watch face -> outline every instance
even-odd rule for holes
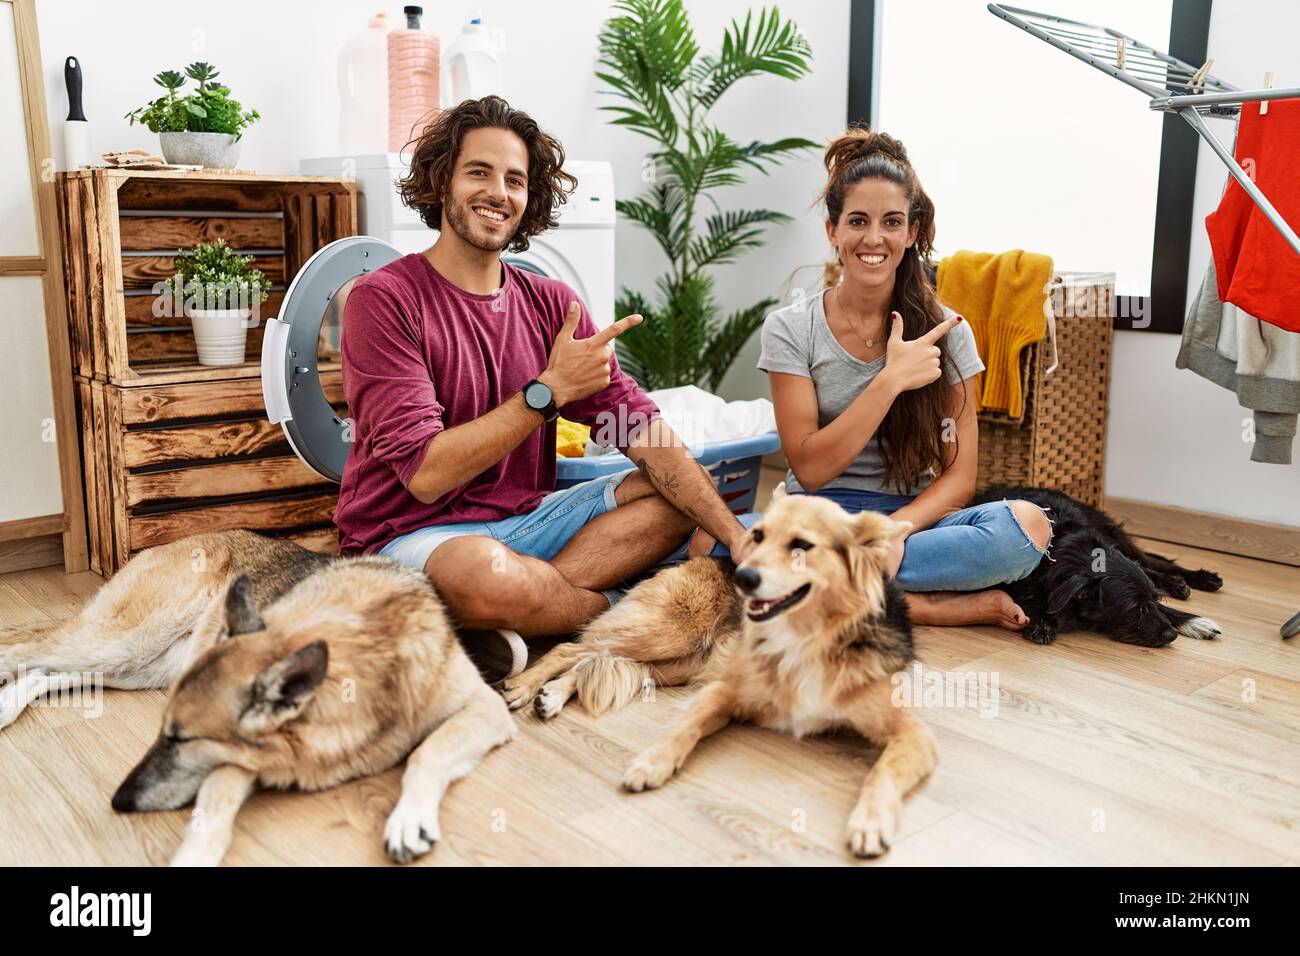
[[[532,382],[525,390],[525,399],[528,405],[537,410],[543,410],[551,403],[553,396],[548,386],[539,382]]]

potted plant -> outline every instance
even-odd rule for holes
[[[259,326],[260,307],[269,294],[270,284],[263,273],[252,265],[254,257],[238,255],[230,249],[223,238],[213,242],[198,244],[191,250],[178,250],[175,262],[175,274],[171,280],[173,301],[183,303],[184,314],[191,319],[200,365],[230,365],[244,363],[247,330]]]
[[[164,71],[154,76],[154,82],[165,89],[166,94],[125,115],[132,124],[138,122],[159,135],[162,153],[168,163],[194,165],[215,168],[233,168],[237,162],[242,131],[261,117],[257,110],[245,110],[239,102],[230,98],[230,88],[214,81],[220,72],[207,62],[194,62],[187,67],[184,76],[176,71]],[[199,83],[196,91],[183,95],[178,93],[188,77]]]
[[[734,261],[743,251],[761,246],[763,226],[790,221],[788,214],[766,209],[722,211],[710,193],[716,188],[741,184],[743,166],[766,173],[768,166],[818,144],[796,137],[742,145],[708,122],[708,112],[731,86],[747,76],[768,75],[796,80],[810,71],[811,49],[793,21],[781,19],[776,7],[731,23],[717,55],[701,55],[682,0],[620,0],[614,5],[619,14],[605,23],[599,38],[600,61],[597,76],[623,104],[602,107],[618,115],[613,121],[653,140],[652,175],[641,198],[616,201],[618,212],[650,231],[669,261],[669,271],[657,278],[658,300],[653,304],[638,292],[622,289],[615,306],[617,315],[642,314],[646,320],[615,340],[623,368],[648,390],[698,383],[715,390],[743,347],[778,300],[769,297],[721,318],[708,268]],[[699,223],[697,213],[707,205],[712,211]]]

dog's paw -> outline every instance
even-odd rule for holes
[[[196,809],[193,821],[186,830],[183,839],[169,862],[169,866],[175,868],[210,868],[219,866],[229,846],[229,831],[224,831],[224,838],[220,832],[210,831],[201,825],[202,818]]]
[[[629,792],[639,792],[663,786],[672,776],[676,769],[674,762],[664,755],[654,750],[650,750],[643,753],[635,759],[624,775],[622,787]]]
[[[169,862],[169,866],[173,868],[211,868],[219,866],[224,854],[202,845],[196,845],[182,844]]]
[[[384,838],[387,855],[394,863],[405,864],[430,852],[441,836],[436,805],[431,809],[399,800],[385,826]]]
[[[1204,591],[1217,591],[1221,589],[1223,584],[1222,578],[1216,572],[1203,570],[1187,571],[1182,573],[1187,584],[1194,589]]]
[[[25,703],[18,693],[19,689],[17,682],[11,682],[0,690],[0,729],[6,727],[17,719],[23,709]]]
[[[1213,620],[1203,617],[1195,617],[1176,628],[1177,632],[1184,636],[1202,640],[1214,639],[1222,634],[1220,626]]]
[[[1176,575],[1168,575],[1163,580],[1163,589],[1170,596],[1176,599],[1184,600],[1190,597],[1191,589],[1187,582],[1183,577]]]
[[[0,729],[7,727],[19,717],[27,705],[31,694],[28,682],[37,678],[41,672],[28,672],[27,674],[12,680],[0,689]]]
[[[877,803],[869,810],[855,810],[848,822],[846,843],[851,853],[857,858],[875,858],[887,853],[896,836],[901,814],[901,802],[896,800]]]
[[[535,713],[541,720],[550,720],[559,714],[567,702],[567,697],[548,685],[543,687],[534,700]]]
[[[1031,621],[1021,632],[1023,637],[1031,642],[1041,645],[1051,644],[1056,640],[1057,634],[1052,626],[1043,621]]]
[[[516,710],[523,708],[534,698],[533,688],[527,683],[516,678],[505,680],[500,691],[509,709]]]

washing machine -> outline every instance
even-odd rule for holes
[[[426,227],[417,214],[403,205],[394,184],[405,172],[398,153],[371,156],[306,160],[301,163],[303,174],[356,177],[359,196],[359,228],[363,234],[338,240],[317,251],[290,281],[278,317],[266,321],[262,357],[262,387],[268,419],[281,426],[293,451],[313,471],[337,482],[341,479],[351,440],[351,425],[326,398],[320,371],[331,372],[339,366],[346,298],[355,280],[409,253],[423,251],[435,242],[439,233]],[[606,162],[569,161],[564,168],[578,179],[578,187],[558,213],[558,226],[531,240],[528,251],[503,254],[502,259],[520,269],[563,280],[581,296],[598,328],[613,323],[615,215],[612,166]]]

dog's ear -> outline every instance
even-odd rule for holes
[[[326,676],[328,664],[328,650],[325,642],[319,640],[303,647],[269,666],[258,675],[253,684],[250,704],[241,717],[240,724],[241,731],[252,734],[269,731],[298,716],[305,707]]]
[[[1075,573],[1052,590],[1047,606],[1048,612],[1053,615],[1060,614],[1070,602],[1074,600],[1083,589],[1090,583],[1091,579],[1083,574]]]
[[[770,499],[770,503],[774,504],[776,502],[787,496],[787,490],[785,481],[781,481],[778,485],[773,488]]]
[[[914,527],[914,523],[907,520],[895,520],[891,519],[890,523],[892,527],[889,532],[888,535],[890,541],[894,540],[899,537],[910,533]]]
[[[227,639],[242,634],[257,632],[265,629],[265,625],[261,618],[254,601],[251,583],[246,575],[241,574],[230,584],[225,601],[225,631],[221,639]]]
[[[881,557],[888,553],[890,545],[897,539],[911,532],[914,526],[912,522],[904,520],[895,520],[877,512],[865,511],[853,516],[855,542],[864,547],[877,549]]]
[[[913,524],[907,521],[896,521],[880,513],[865,511],[851,517],[854,541],[847,549],[847,556],[850,578],[856,593],[868,595],[875,605],[884,600],[881,588],[882,571],[895,541],[912,530]]]

